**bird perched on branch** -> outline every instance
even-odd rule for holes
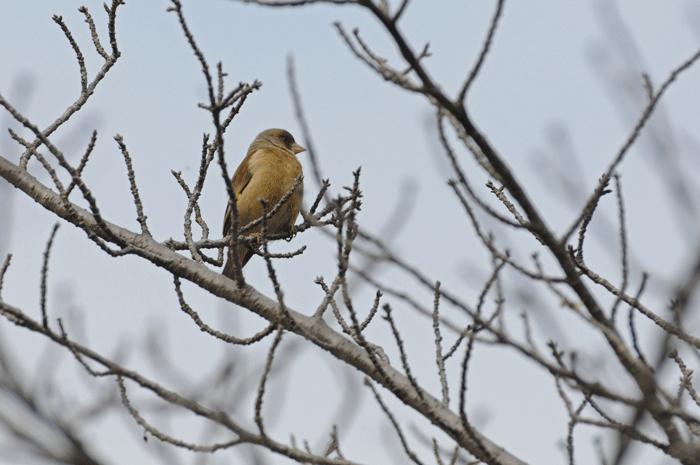
[[[262,217],[264,213],[269,213],[293,187],[298,177],[302,175],[302,167],[296,155],[307,150],[295,142],[294,138],[288,131],[281,129],[269,129],[260,133],[249,147],[246,157],[237,169],[232,179],[232,186],[237,199],[237,206],[239,214],[239,229]],[[267,234],[294,233],[294,225],[301,208],[303,192],[303,182],[301,182],[277,212],[266,220]],[[232,234],[233,213],[231,200],[229,200],[224,219],[223,236]],[[252,249],[253,245],[242,244],[236,247],[243,267],[254,254]],[[222,274],[233,279],[234,262],[233,255],[234,251],[231,247],[228,252],[228,258]],[[258,224],[244,235],[261,237],[262,224]],[[261,197],[267,202],[265,206],[260,202]]]

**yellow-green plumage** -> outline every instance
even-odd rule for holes
[[[241,227],[263,216],[264,210],[259,198],[264,198],[268,202],[267,213],[271,210],[293,186],[298,176],[302,175],[302,166],[295,155],[306,150],[296,143],[292,135],[284,129],[269,129],[259,134],[249,148],[246,156],[237,169],[232,179],[232,187],[238,199],[237,204]],[[291,232],[302,205],[303,181],[283,206],[275,215],[267,219],[267,234]],[[249,245],[239,245],[238,251],[243,267],[254,254]],[[232,218],[232,206],[230,200],[225,215],[223,232],[224,236],[231,234]],[[226,276],[233,278],[233,251],[229,249],[227,262],[222,273]],[[250,236],[259,235],[263,226],[259,225],[245,234]]]

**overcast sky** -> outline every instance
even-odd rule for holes
[[[288,56],[293,55],[299,88],[321,169],[336,194],[352,182],[352,171],[362,166],[363,205],[360,226],[378,235],[389,229],[397,205],[408,198],[403,228],[384,239],[410,263],[473,303],[489,270],[489,261],[446,182],[452,174],[434,136],[434,114],[425,98],[394,87],[352,56],[332,23],[339,20],[349,32],[356,26],[374,51],[402,68],[395,49],[378,23],[359,8],[320,6],[277,10],[219,0],[182,1],[190,28],[211,66],[222,61],[229,87],[259,79],[264,85],[249,97],[227,134],[226,151],[230,171],[236,167],[256,134],[270,127],[288,128],[302,144],[285,73]],[[469,116],[519,177],[552,229],[563,231],[575,216],[582,193],[590,192],[626,139],[644,104],[643,72],[656,88],[700,47],[700,5],[690,0],[611,2],[548,1],[507,2],[491,51],[468,97]],[[201,71],[166,0],[128,1],[118,12],[117,35],[122,56],[87,104],[52,140],[76,163],[95,128],[100,137],[84,175],[107,220],[133,230],[139,230],[124,163],[113,136],[121,133],[130,152],[151,232],[157,240],[181,239],[186,199],[170,170],[181,171],[190,185],[196,180],[203,133],[213,132],[208,114],[196,105],[207,97]],[[186,385],[193,385],[229,353],[201,333],[179,309],[170,276],[135,257],[110,259],[72,225],[63,224],[55,241],[50,267],[50,317],[67,319],[70,333],[98,351],[113,357],[118,347],[129,347],[126,364],[160,380],[166,379],[146,354],[154,330],[164,339]],[[667,180],[677,170],[696,182],[700,163],[700,65],[682,74],[667,93],[650,130],[656,137],[643,138],[621,166],[634,254],[633,285],[639,283],[641,270],[652,271],[650,285],[659,303],[669,296],[667,284],[685,270],[688,251],[697,247],[697,183],[670,185]],[[105,48],[108,43],[102,2],[33,0],[3,2],[0,26],[0,92],[41,128],[49,124],[78,97],[80,83],[76,56],[51,15],[61,15],[84,53],[91,79],[102,65],[78,7],[85,3],[95,19]],[[469,395],[470,415],[489,438],[530,463],[565,463],[563,442],[568,418],[550,378],[510,352],[485,349],[474,358]],[[429,41],[432,54],[424,64],[448,95],[455,95],[477,56],[495,7],[494,2],[413,0],[400,25],[416,51]],[[338,364],[316,348],[306,348],[286,376],[287,398],[266,404],[275,438],[285,443],[291,433],[317,447],[326,440],[337,391],[344,389]],[[15,192],[0,180],[0,254],[13,253],[12,265],[3,285],[3,299],[37,317],[43,251],[55,219],[34,202]],[[278,264],[288,306],[311,315],[322,295],[313,278],[334,275],[334,244],[314,230],[273,247],[280,251],[308,245],[303,256]],[[115,383],[88,380],[67,353],[46,359],[46,341],[1,321],[0,341],[13,351],[27,380],[51,376],[75,385],[77,399]],[[129,417],[113,415],[92,424],[83,440],[106,463],[153,463],[154,438],[144,445],[139,427]],[[397,443],[381,413],[356,375],[353,382],[362,401],[357,422],[348,427],[344,453],[361,463],[408,463],[360,444]],[[388,298],[406,323],[403,328],[418,374],[437,396],[439,387],[431,357],[423,359],[432,337],[430,322]],[[261,327],[260,320],[233,309],[204,292],[185,286],[188,302],[210,320],[240,336]],[[199,204],[215,238],[220,234],[226,202],[221,176],[214,165]],[[550,310],[530,308],[540,337],[585,350],[596,343],[567,330],[565,319],[554,323],[548,317]],[[589,259],[614,279],[619,279],[614,231],[600,221]],[[254,258],[245,270],[248,281],[267,295],[273,296],[263,261]],[[537,249],[536,243],[505,232],[498,240],[524,259]],[[584,428],[577,442],[580,464],[593,461],[592,433]],[[21,151],[2,128],[0,154],[16,163]],[[485,174],[459,152],[482,195],[488,197]],[[306,172],[306,206],[318,191],[307,159],[299,155]],[[357,288],[357,308],[370,307],[375,290],[366,285]],[[386,282],[411,290],[406,276],[380,269]],[[379,344],[393,346],[386,328],[369,331]],[[34,160],[29,170],[46,184],[51,180]],[[212,463],[234,463],[230,452],[217,452]],[[18,457],[0,453],[0,464],[15,464]],[[431,293],[418,290],[415,294],[430,308]],[[194,456],[175,450],[182,463],[194,463]],[[0,111],[2,127],[19,127]],[[615,228],[614,202],[604,212]],[[688,202],[685,208],[667,207],[681,197]],[[172,431],[180,434],[186,423],[173,422]],[[418,422],[429,437],[436,434],[427,424]],[[513,323],[523,308],[512,306]],[[417,418],[404,415],[405,427]],[[595,349],[587,363],[596,364]]]

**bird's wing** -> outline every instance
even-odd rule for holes
[[[223,235],[224,237],[228,235],[231,226],[232,220],[231,201],[229,200],[226,210],[225,215],[223,229]]]
[[[232,182],[233,189],[239,200],[243,192],[250,182],[253,176],[253,170],[250,169],[248,160],[253,157],[248,156],[239,166],[235,173],[233,177]]]
[[[247,165],[246,161],[249,157],[246,158],[237,169],[232,179],[232,184],[233,190],[239,201],[243,192],[250,182],[252,178],[252,172],[248,169],[244,169],[243,166]],[[232,203],[229,198],[225,214],[223,230],[223,235],[226,236],[230,231],[232,223]],[[245,224],[241,224],[242,227]]]
[[[261,172],[266,171],[265,166],[266,161],[269,162],[270,151],[274,151],[275,147],[262,147],[250,153],[241,164],[236,171],[232,180],[232,186],[234,191],[237,196],[237,204],[240,216],[240,228],[251,222],[259,218],[263,215],[264,210],[258,199],[265,191],[264,186],[260,183],[265,183],[266,176]],[[224,224],[224,236],[230,233],[232,218],[232,208],[231,201],[228,202]]]

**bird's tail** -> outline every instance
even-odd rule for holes
[[[253,250],[250,246],[246,245],[240,245],[237,247],[239,255],[241,259],[241,265],[243,268],[254,254]],[[229,255],[223,271],[222,272],[223,275],[233,279],[234,263],[233,257],[229,248]]]

